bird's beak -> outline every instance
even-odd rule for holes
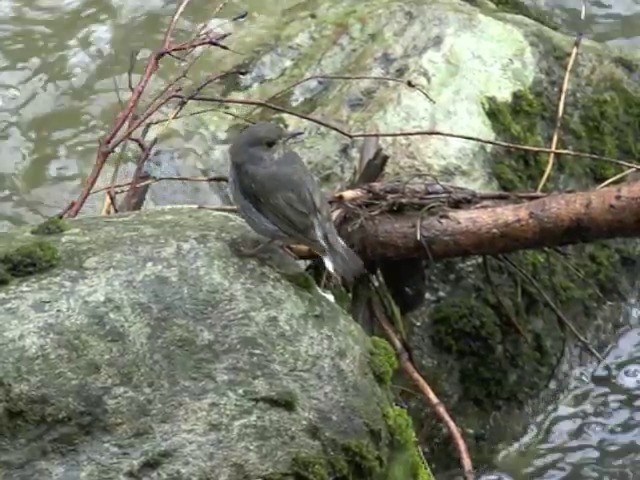
[[[292,139],[300,136],[304,134],[304,130],[293,130],[295,131],[290,131],[286,133],[284,137],[284,141],[285,143]]]

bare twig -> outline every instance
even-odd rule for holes
[[[411,361],[410,357],[388,319],[378,295],[372,295],[372,302],[373,311],[377,319],[398,355],[401,368],[413,382],[432,408],[447,427],[459,456],[464,475],[466,480],[474,480],[473,468],[468,449],[459,428],[451,417],[446,408],[429,385],[421,375]]]
[[[315,80],[343,80],[348,81],[367,80],[388,82],[399,83],[417,91],[427,98],[430,102],[435,103],[435,102],[426,91],[418,86],[412,80],[404,80],[391,77],[379,76],[353,75],[314,75],[312,76],[306,77],[292,84],[270,96],[264,101],[269,102],[281,95],[292,90],[302,84]]]
[[[509,149],[538,153],[552,153],[575,157],[598,160],[640,170],[640,165],[629,161],[589,153],[563,149],[553,149],[545,147],[536,147],[495,140],[490,140],[473,136],[435,130],[416,130],[385,132],[351,132],[335,124],[316,117],[260,100],[227,97],[205,96],[195,96],[192,100],[212,103],[246,105],[260,107],[299,118],[324,127],[351,139],[373,137],[383,137],[390,138],[420,136],[438,136],[466,140]],[[175,93],[174,98],[185,99],[184,95]]]
[[[567,91],[571,71],[573,67],[583,36],[582,32],[579,32],[576,38],[572,49],[568,61],[560,93],[556,118],[556,122],[550,146],[552,150],[556,149],[563,117]],[[554,165],[555,152],[550,152],[547,165],[544,173],[537,188],[537,192],[541,192],[551,173]],[[582,16],[581,20],[584,21],[586,12],[584,2],[581,14]]]
[[[482,260],[486,278],[497,302],[502,310],[516,330],[525,340],[528,344],[530,341],[523,328],[517,320],[515,314],[510,311],[501,295],[500,294],[490,269],[488,257],[487,256],[483,256]]]
[[[227,182],[228,178],[226,176],[216,175],[218,176],[202,177],[176,176],[153,177],[137,183],[133,180],[126,182],[105,186],[92,190],[91,195],[110,190],[112,188],[117,189],[121,189],[125,187],[135,187],[135,188],[156,183],[162,181],[180,181],[203,182]]]
[[[178,6],[165,33],[162,48],[151,55],[148,60],[143,74],[141,78],[133,89],[126,106],[117,116],[111,129],[99,142],[98,149],[93,167],[77,199],[68,205],[65,209],[65,216],[75,217],[82,208],[97,180],[107,160],[111,154],[120,144],[128,139],[134,131],[145,122],[174,95],[182,89],[172,84],[165,88],[164,93],[155,101],[150,104],[142,114],[137,115],[135,111],[143,93],[147,87],[153,75],[158,69],[162,58],[176,51],[195,48],[202,45],[212,45],[221,47],[220,41],[229,35],[222,34],[214,38],[196,38],[191,41],[172,46],[171,38],[179,18],[188,4],[190,0],[182,0]],[[123,135],[118,136],[126,124],[128,127]]]
[[[566,317],[544,290],[538,282],[527,272],[521,268],[510,259],[504,256],[500,258],[520,275],[528,281],[539,293],[558,318],[560,322],[566,326],[595,358],[602,363],[603,358],[588,341]]]
[[[639,171],[635,168],[630,168],[608,179],[596,187],[596,189],[601,189],[610,185],[624,178],[637,171]]]

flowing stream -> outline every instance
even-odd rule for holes
[[[167,21],[178,2],[167,0],[0,0],[0,232],[24,223],[34,223],[57,212],[77,194],[81,182],[91,167],[99,138],[113,119],[118,107],[114,78],[121,89],[125,89],[130,52],[135,49],[145,50],[160,45]],[[640,450],[640,324],[637,305],[630,304],[628,310],[629,324],[635,326],[622,334],[607,356],[606,364],[594,372],[576,372],[575,388],[536,421],[521,442],[504,452],[499,463],[504,473],[486,478],[559,479],[640,479]],[[568,33],[582,31],[590,38],[630,48],[640,48],[640,0],[595,0],[588,6],[586,22],[580,22],[581,0],[529,0],[530,4],[544,7],[560,22]],[[246,9],[257,15],[268,15],[271,3],[263,0],[230,1],[225,8],[230,15]],[[186,26],[194,26],[211,17],[213,3],[194,0],[185,17]],[[292,6],[300,1],[281,0]]]

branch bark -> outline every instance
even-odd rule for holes
[[[341,225],[341,232],[363,257],[370,259],[393,259],[422,257],[436,259],[477,255],[496,255],[520,250],[590,242],[603,239],[633,237],[640,236],[640,182],[633,182],[592,191],[564,194],[551,194],[539,199],[503,206],[486,207],[481,203],[469,209],[447,209],[437,212],[410,212],[399,214],[380,214],[352,220]]]

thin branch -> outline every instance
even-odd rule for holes
[[[559,308],[555,304],[551,298],[547,294],[541,286],[532,276],[517,265],[510,259],[504,256],[500,258],[531,284],[540,294],[547,304],[558,318],[561,323],[565,325],[598,361],[602,362],[603,358],[580,332],[576,328],[571,321],[569,321]]]
[[[91,195],[110,190],[111,188],[118,189],[129,187],[137,188],[142,186],[156,183],[162,181],[180,181],[203,182],[227,182],[228,180],[227,176],[215,175],[217,176],[203,177],[173,176],[153,177],[138,183],[133,180],[126,182],[100,187],[93,190],[90,194]]]
[[[458,453],[464,474],[466,480],[473,480],[474,476],[472,462],[465,441],[459,428],[451,417],[446,408],[429,385],[421,375],[411,361],[409,355],[398,336],[395,332],[384,311],[379,295],[372,295],[372,302],[373,312],[399,357],[399,362],[402,369],[412,381],[425,398],[431,407],[446,426],[451,436],[455,447]]]
[[[515,314],[510,311],[498,290],[497,286],[490,269],[488,257],[484,255],[482,258],[483,268],[491,290],[493,293],[497,302],[502,310],[516,330],[525,340],[527,343],[531,343],[523,328],[517,320]]]
[[[571,72],[583,37],[583,33],[579,32],[576,38],[567,64],[561,89],[559,99],[556,118],[556,122],[550,146],[552,150],[556,149],[563,117],[567,91]],[[541,192],[551,173],[554,165],[554,152],[550,152],[547,165],[544,173],[537,188],[537,192]],[[583,2],[582,16],[581,20],[584,21],[585,10]]]
[[[313,75],[302,79],[275,93],[266,99],[265,102],[270,102],[277,97],[293,89],[302,84],[315,80],[344,80],[348,81],[363,80],[381,81],[397,83],[401,84],[417,91],[427,98],[430,102],[435,103],[435,101],[431,98],[427,92],[410,80],[404,80],[392,77],[378,76],[372,76],[360,75],[356,76],[346,75]]]
[[[126,108],[119,113],[110,131],[100,140],[94,165],[77,199],[65,209],[67,217],[75,217],[82,208],[97,180],[109,156],[120,144],[128,139],[130,135],[153,115],[163,105],[182,89],[172,84],[166,90],[167,94],[163,96],[146,109],[144,113],[138,116],[134,113],[143,93],[148,85],[153,75],[159,68],[161,59],[166,55],[171,52],[170,37],[179,16],[190,0],[183,0],[178,7],[166,32],[162,50],[154,52],[149,58],[143,74],[128,100]],[[125,125],[129,125],[124,135],[118,136]],[[191,43],[199,43],[197,39]]]
[[[186,8],[190,1],[191,0],[181,0],[181,1],[176,10],[165,33],[163,44],[163,49],[169,50],[170,43],[173,32],[175,28],[180,17]]]
[[[596,189],[601,189],[606,187],[628,176],[634,172],[638,171],[637,170],[636,168],[630,168],[608,179],[596,187]]]
[[[545,147],[536,147],[494,140],[490,140],[468,135],[458,134],[436,130],[417,130],[386,132],[351,132],[337,125],[319,118],[260,100],[256,100],[239,98],[207,96],[196,96],[192,100],[212,103],[246,105],[262,107],[277,112],[293,116],[327,128],[350,139],[373,137],[388,137],[386,138],[421,136],[438,136],[472,141],[489,145],[510,149],[538,153],[552,153],[575,157],[599,160],[635,169],[640,170],[640,165],[632,162],[589,153],[563,149],[553,149]],[[187,97],[177,93],[174,98],[183,99]]]

